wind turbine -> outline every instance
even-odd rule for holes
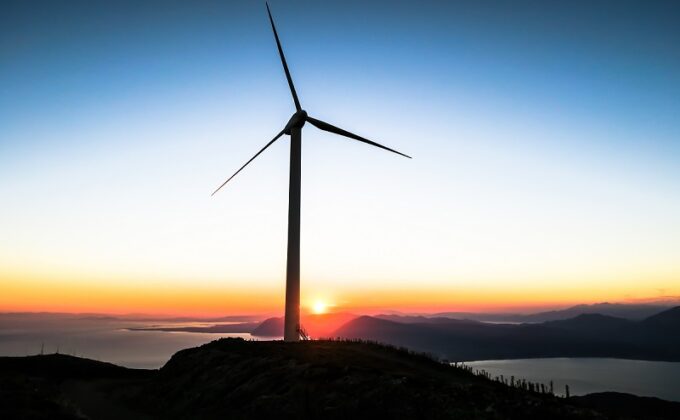
[[[289,135],[291,139],[290,158],[288,233],[285,312],[284,331],[284,341],[299,341],[300,337],[300,222],[301,172],[301,131],[306,121],[320,129],[356,140],[400,155],[411,159],[411,157],[392,149],[317,119],[311,117],[302,108],[292,80],[268,3],[266,3],[267,11],[277,45],[279,54],[295,106],[296,111],[285,126],[277,135],[211,194],[216,193],[250,163],[284,134]]]

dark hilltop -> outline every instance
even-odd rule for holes
[[[209,418],[249,419],[260,418],[296,419],[565,419],[661,419],[680,418],[680,404],[654,399],[644,399],[624,394],[594,394],[584,397],[561,398],[538,386],[512,386],[472,373],[469,369],[450,366],[427,356],[388,346],[358,341],[308,341],[297,343],[245,341],[241,339],[221,339],[202,346],[177,352],[160,370],[127,369],[107,363],[63,355],[52,355],[0,358],[0,419],[100,419]],[[627,406],[636,407],[644,403],[645,410],[624,410]]]

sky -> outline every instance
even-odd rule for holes
[[[313,116],[413,156],[411,160],[307,126],[303,129],[301,266],[303,306],[309,307],[321,301],[338,311],[527,311],[600,301],[640,301],[680,295],[680,24],[680,7],[676,2],[590,1],[421,1],[274,1],[270,4],[302,106]],[[44,311],[177,314],[278,313],[284,308],[289,138],[280,139],[213,198],[209,194],[284,127],[294,110],[263,1],[34,2],[8,1],[0,8],[0,311]]]

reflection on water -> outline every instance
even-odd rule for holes
[[[507,378],[513,376],[517,379],[525,379],[529,381],[547,384],[552,380],[556,394],[564,395],[565,385],[569,385],[571,395],[582,395],[595,392],[612,391],[629,393],[644,396],[652,396],[669,400],[680,401],[680,363],[630,360],[605,358],[546,358],[538,359],[502,360],[470,362],[465,364],[475,369],[486,370],[493,377],[502,375]]]
[[[42,348],[45,354],[57,352],[105,361],[129,367],[140,368],[158,368],[165,364],[174,353],[182,349],[195,347],[223,337],[241,337],[245,339],[258,339],[246,333],[201,333],[146,331],[132,331],[127,328],[141,328],[155,325],[182,326],[193,326],[201,323],[153,321],[149,322],[129,321],[113,319],[88,319],[68,317],[24,316],[0,314],[0,356],[21,356],[39,354]]]

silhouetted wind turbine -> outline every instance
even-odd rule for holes
[[[301,129],[307,121],[319,129],[343,136],[410,158],[409,156],[347,131],[320,120],[310,117],[302,108],[291,77],[271,13],[268,4],[266,4],[269,17],[281,60],[296,109],[296,111],[283,129],[269,142],[219,187],[212,194],[216,193],[260,154],[284,134],[289,135],[291,139],[290,161],[289,196],[287,268],[286,287],[284,341],[298,341],[300,337],[300,316],[299,311],[300,293],[300,220],[301,172]]]

